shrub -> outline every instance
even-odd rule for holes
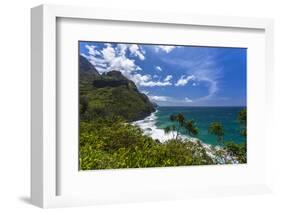
[[[103,169],[130,168],[156,167],[177,166],[214,164],[214,163],[210,157],[206,153],[200,142],[196,143],[187,140],[177,139],[167,141],[164,143],[160,143],[145,135],[143,133],[138,127],[125,123],[121,118],[114,118],[110,119],[99,119],[95,121],[87,122],[86,121],[80,122],[80,147],[79,151],[80,169],[84,170]]]

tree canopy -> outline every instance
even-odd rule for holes
[[[208,132],[211,134],[215,135],[217,138],[218,144],[223,145],[223,141],[224,131],[222,124],[219,122],[214,122],[212,123],[211,123],[208,129]]]

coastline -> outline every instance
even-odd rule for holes
[[[162,144],[163,143],[168,140],[170,140],[174,138],[175,132],[171,132],[167,134],[165,133],[164,129],[161,129],[156,126],[156,122],[157,116],[156,118],[157,108],[156,111],[152,113],[144,119],[132,122],[130,124],[135,125],[142,129],[145,135],[149,136],[155,140],[159,140]],[[227,153],[226,153],[223,147],[216,145],[216,146],[205,143],[201,140],[198,138],[193,137],[189,137],[185,135],[179,134],[180,138],[184,140],[188,140],[189,142],[196,143],[200,143],[205,150],[208,156],[212,158],[213,160],[219,164],[226,164],[226,160],[231,162],[233,164],[238,164],[239,162]],[[216,155],[216,152],[221,152],[225,152],[224,155],[225,154],[224,158],[221,158]]]
[[[152,113],[144,119],[132,122],[131,124],[139,127],[145,132],[143,133],[151,137],[155,140],[157,139],[158,140],[162,143],[166,142],[165,141],[173,139],[173,138],[176,133],[177,132],[171,132],[167,134],[165,133],[164,129],[158,128],[156,125],[156,118],[157,120],[156,113],[158,112],[157,108],[156,111]],[[194,142],[201,141],[199,142],[203,143],[200,139],[180,134],[179,136],[183,139],[186,139],[191,141]]]

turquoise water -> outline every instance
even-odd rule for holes
[[[246,140],[244,137],[240,135],[240,130],[241,126],[239,124],[237,119],[239,111],[245,107],[158,107],[156,114],[156,121],[155,125],[159,128],[163,129],[167,126],[173,124],[169,119],[169,115],[177,113],[183,113],[186,119],[194,119],[199,129],[199,135],[196,137],[200,139],[205,143],[210,144],[216,144],[216,137],[208,133],[208,128],[211,123],[216,121],[220,122],[223,126],[225,133],[224,137],[224,141],[232,141],[236,143],[240,143]],[[183,130],[180,134],[186,134]]]

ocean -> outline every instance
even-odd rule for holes
[[[145,134],[150,135],[152,138],[160,140],[162,142],[173,137],[172,133],[168,134],[164,134],[164,128],[168,126],[173,124],[169,119],[170,115],[178,113],[182,113],[187,120],[192,119],[196,122],[196,126],[197,126],[199,130],[199,134],[196,138],[200,139],[204,143],[213,145],[217,145],[216,137],[208,133],[208,128],[211,123],[216,121],[220,122],[223,126],[224,130],[224,141],[231,141],[235,143],[240,143],[245,141],[244,137],[240,135],[240,129],[241,127],[238,122],[238,117],[239,111],[246,107],[157,107],[157,111],[144,119],[133,123],[137,125],[144,130]],[[180,133],[183,138],[190,138],[183,129]]]

